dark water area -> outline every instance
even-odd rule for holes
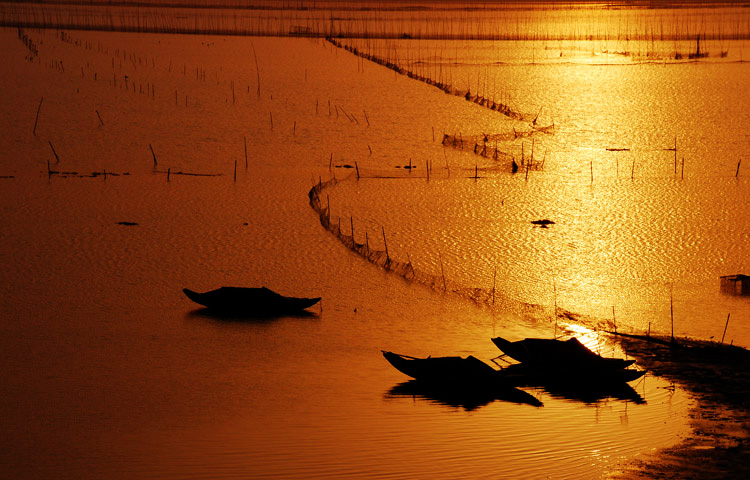
[[[713,55],[694,61],[674,60],[675,42],[569,39],[564,41],[350,40],[360,50],[396,59],[407,69],[504,102],[554,128],[554,133],[512,134],[533,131],[528,120],[516,120],[365,60],[322,39],[70,31],[6,28],[1,30],[0,127],[0,224],[1,431],[0,468],[8,478],[458,478],[600,478],[642,454],[672,445],[690,435],[689,412],[696,403],[682,388],[650,373],[630,386],[637,395],[582,399],[532,386],[524,389],[544,403],[543,408],[497,400],[480,406],[456,403],[402,386],[408,379],[383,360],[381,349],[417,356],[472,355],[486,362],[500,353],[489,338],[574,336],[604,356],[625,356],[616,343],[598,330],[647,331],[712,339],[750,346],[747,297],[721,294],[719,276],[748,271],[748,178],[742,157],[748,146],[747,42],[739,38],[709,44]],[[216,315],[185,298],[182,288],[205,291],[224,285],[266,286],[285,295],[324,298],[308,315],[256,319]],[[336,178],[320,195],[341,231],[384,251],[386,237],[389,255],[456,288],[424,284],[390,273],[351,251],[322,225],[307,196],[312,186]],[[494,158],[440,143],[444,133],[470,140],[490,135],[509,157]],[[530,156],[545,166],[513,176],[509,160]],[[497,291],[496,303],[474,301],[467,291]],[[626,10],[646,25],[658,12]],[[549,229],[532,225],[531,220],[554,219]],[[705,18],[725,18],[722,9],[705,11]],[[672,12],[682,26],[695,20]],[[425,20],[414,13],[412,27]]]

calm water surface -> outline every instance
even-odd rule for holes
[[[676,443],[686,435],[690,397],[650,374],[633,387],[645,403],[610,398],[588,403],[529,388],[545,405],[540,408],[498,401],[472,409],[390,391],[407,379],[384,361],[381,348],[414,355],[474,355],[486,361],[498,354],[489,337],[553,336],[566,329],[606,355],[622,355],[615,345],[592,330],[611,324],[613,308],[619,329],[669,332],[671,293],[677,335],[720,336],[730,311],[727,341],[750,346],[746,300],[719,295],[718,276],[747,269],[747,175],[734,173],[748,141],[747,66],[735,61],[593,64],[589,62],[508,60],[500,65],[487,61],[488,44],[460,44],[461,67],[444,61],[456,83],[491,85],[526,113],[540,110],[540,123],[555,122],[555,134],[515,139],[499,136],[528,126],[356,57],[321,40],[34,31],[25,31],[40,50],[32,61],[16,30],[3,30],[2,103],[0,245],[2,352],[2,469],[11,478],[354,478],[600,478],[636,456]],[[322,228],[307,199],[310,186],[335,174],[340,183],[323,190],[334,218],[379,249],[385,230],[391,256],[429,272],[464,287],[491,288],[494,279],[501,301],[494,308],[406,281],[357,257]],[[324,297],[312,316],[252,321],[212,317],[182,297],[182,286],[204,291],[222,285],[265,285],[286,294]],[[495,161],[439,144],[443,133],[498,134],[498,148],[514,155],[546,156],[544,169],[513,177],[507,160]],[[497,47],[525,59],[542,51],[537,41]],[[554,305],[581,316],[579,322],[554,324]],[[674,138],[686,170],[674,174]],[[555,219],[552,229],[532,228],[531,219]],[[337,165],[358,164],[362,178]],[[441,47],[454,59],[455,41]],[[31,133],[42,97],[36,135]]]

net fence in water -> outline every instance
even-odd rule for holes
[[[323,191],[339,183],[354,178],[354,173],[342,179],[332,178],[325,182],[321,180],[312,187],[308,194],[310,205],[318,215],[321,225],[350,250],[374,265],[416,284],[471,300],[480,305],[536,320],[547,319],[551,321],[556,317],[565,321],[570,321],[602,329],[612,329],[610,320],[599,320],[582,316],[565,310],[557,306],[548,306],[526,302],[516,299],[497,290],[495,285],[480,287],[463,285],[446,277],[441,260],[441,273],[431,273],[415,267],[409,254],[405,260],[392,257],[388,248],[388,241],[384,227],[378,232],[367,232],[359,233],[359,241],[355,238],[354,221],[350,216],[348,229],[345,221],[343,231],[341,217],[332,220],[329,201],[326,197],[325,204],[321,196]],[[376,248],[382,245],[382,249]]]
[[[415,73],[405,68],[398,63],[378,56],[374,54],[362,51],[355,47],[344,43],[331,37],[327,37],[326,40],[335,46],[343,49],[355,55],[390,69],[397,73],[433,86],[443,91],[448,94],[462,97],[467,101],[471,102],[502,114],[509,118],[521,121],[532,120],[532,124],[536,126],[538,115],[522,113],[501,102],[496,101],[477,94],[472,94],[470,90],[462,90],[448,83]],[[540,130],[554,130],[554,124],[544,127],[540,127]]]

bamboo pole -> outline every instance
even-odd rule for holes
[[[56,159],[56,163],[59,163],[60,160],[58,155],[55,150],[53,145],[52,144],[52,143],[49,139],[48,142]]]
[[[447,291],[446,281],[445,276],[444,268],[441,254],[438,252],[439,253],[439,257],[441,270],[442,280],[443,280],[444,292]]]
[[[494,266],[493,277],[492,297],[492,304],[494,307],[495,303],[496,287],[496,283],[497,265]]]
[[[98,110],[95,110],[95,111],[100,122],[101,126],[104,126],[104,123],[102,119]]]
[[[617,332],[617,328],[615,312],[615,307],[613,304],[612,308],[613,316],[613,324],[615,333]]]
[[[43,97],[42,97],[39,104],[36,115],[35,120],[33,131],[33,135],[36,136],[36,130],[40,113],[41,108],[43,100]]]
[[[671,342],[674,342],[674,323],[673,300],[672,287],[670,287],[670,310],[671,332]]]
[[[412,263],[410,257],[409,253],[407,251],[407,254],[408,264],[412,272],[412,278],[414,279],[416,276],[416,274]]]
[[[721,344],[723,344],[729,321],[731,313],[729,313],[726,321],[724,330],[721,341]]]
[[[738,162],[738,165],[736,171],[736,177],[737,179],[739,174],[741,163],[741,158]]]
[[[381,227],[384,243],[387,260],[388,265],[389,264],[391,260],[390,259],[387,243],[384,227]]]
[[[151,151],[153,159],[153,165],[155,169],[157,166],[157,159],[152,146],[153,145],[149,144],[149,147]]]

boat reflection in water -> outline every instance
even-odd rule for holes
[[[260,314],[224,311],[204,307],[187,312],[185,317],[198,318],[219,322],[226,323],[238,322],[236,323],[260,323],[271,322],[285,318],[290,319],[316,319],[320,318],[320,313],[304,310],[297,312],[277,314]]]
[[[498,400],[516,403],[528,404],[534,406],[542,406],[542,402],[533,395],[519,389],[500,390],[478,389],[468,389],[446,386],[431,382],[415,380],[410,380],[394,386],[385,394],[385,398],[410,397],[423,399],[429,402],[456,408],[462,408],[467,411],[472,411]]]
[[[628,384],[644,376],[646,371],[629,368],[636,361],[627,359],[602,357],[587,348],[576,337],[565,340],[533,338],[512,342],[497,336],[491,340],[504,353],[497,358],[510,363],[501,368],[500,373],[514,385],[540,387],[552,395],[590,403],[594,403],[607,398],[611,398],[645,404],[645,400]],[[512,364],[508,358],[518,362]]]

